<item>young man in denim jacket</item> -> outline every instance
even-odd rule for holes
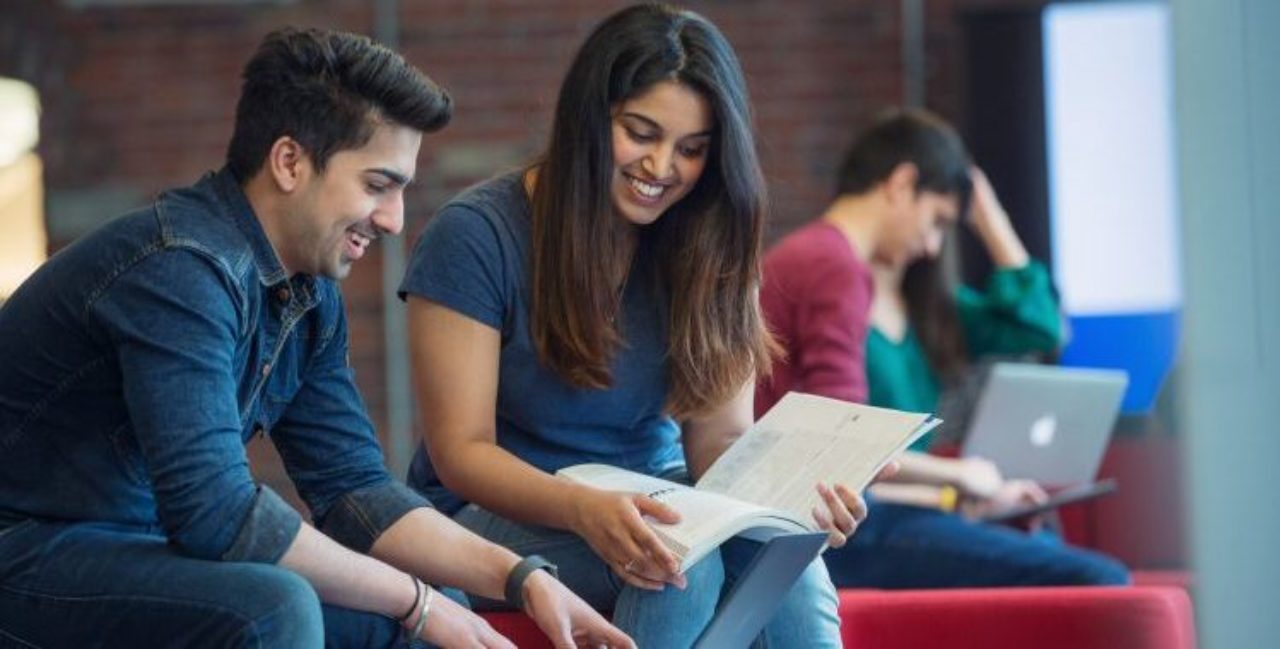
[[[337,282],[377,238],[402,230],[404,189],[413,177],[421,136],[444,126],[451,114],[450,97],[398,55],[362,37],[337,32],[285,30],[268,35],[247,66],[226,167],[106,225],[55,256],[0,309],[0,599],[0,639],[25,646],[114,645],[388,646],[402,633],[442,646],[511,646],[479,618],[423,583],[430,581],[513,602],[528,612],[558,645],[629,646],[631,642],[538,566],[463,530],[389,476],[348,364],[348,330]],[[315,528],[249,473],[244,443],[268,431],[317,524]]]

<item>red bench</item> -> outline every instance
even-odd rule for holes
[[[845,646],[861,649],[910,649],[941,647],[948,649],[992,649],[1034,647],[1045,649],[1079,649],[1124,647],[1128,649],[1195,649],[1196,640],[1190,599],[1184,589],[1172,586],[1138,586],[1130,587],[1085,587],[1007,588],[897,591],[841,590],[842,635]],[[552,646],[527,617],[512,613],[493,613],[484,615],[494,627],[522,648],[540,649]]]

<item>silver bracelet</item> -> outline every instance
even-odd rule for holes
[[[419,639],[420,635],[425,627],[428,616],[435,592],[429,585],[425,585],[426,592],[418,619],[414,627],[411,638],[414,640]]]

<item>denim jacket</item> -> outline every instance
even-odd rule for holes
[[[321,530],[353,549],[366,552],[381,532],[410,509],[428,505],[424,499],[391,479],[348,364],[348,330],[342,298],[334,280],[287,275],[235,178],[224,169],[189,187],[163,193],[153,205],[115,220],[55,255],[0,308],[0,528],[22,520],[95,521],[162,530],[179,552],[198,558],[275,563],[284,553],[300,527],[301,517],[270,489],[257,485],[250,473],[244,445],[256,435],[269,434]]]

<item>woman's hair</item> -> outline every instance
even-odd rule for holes
[[[764,183],[754,144],[746,83],[736,56],[720,31],[699,14],[658,4],[642,4],[619,11],[598,26],[578,52],[561,87],[548,147],[535,164],[538,170],[533,194],[533,282],[532,335],[541,360],[574,386],[605,389],[613,383],[609,364],[624,339],[615,318],[621,307],[616,261],[623,256],[631,225],[614,213],[610,192],[613,172],[612,123],[615,108],[663,81],[675,81],[703,95],[716,120],[705,169],[692,191],[640,234],[658,266],[659,288],[669,301],[669,409],[677,418],[701,413],[729,401],[755,375],[765,375],[776,348],[764,327],[758,300],[765,201]]]
[[[881,113],[871,127],[862,132],[846,152],[837,176],[837,194],[863,194],[888,178],[900,163],[912,163],[918,171],[916,190],[956,196],[962,211],[967,211],[972,190],[969,155],[960,137],[946,121],[927,110],[916,108],[894,108]]]
[[[945,280],[939,258],[924,257],[914,261],[905,269],[901,282],[901,290],[905,302],[909,324],[914,330],[934,373],[945,383],[951,383],[961,378],[968,363],[968,352],[959,311],[952,288]]]

